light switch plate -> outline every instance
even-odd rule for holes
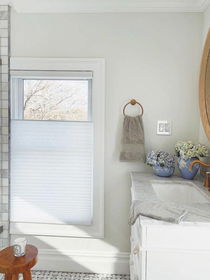
[[[157,135],[171,135],[171,122],[166,120],[158,120],[157,123]]]

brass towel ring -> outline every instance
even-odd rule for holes
[[[134,105],[138,104],[140,106],[141,110],[141,115],[139,116],[143,116],[144,111],[143,107],[139,102],[134,99],[130,100],[127,104],[126,103],[123,109],[123,113],[125,117],[126,116],[125,112],[127,105],[132,104],[130,105]]]

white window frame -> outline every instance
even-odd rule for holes
[[[91,84],[92,88],[92,118],[94,125],[94,155],[93,200],[93,223],[89,226],[47,224],[11,222],[10,225],[10,234],[44,235],[51,236],[87,237],[94,238],[104,238],[104,124],[105,90],[105,60],[102,58],[85,59],[75,58],[33,58],[11,57],[10,62],[11,75],[13,71],[83,71],[92,71],[93,75],[93,80]],[[11,88],[12,86],[12,74],[11,76]]]
[[[88,100],[88,119],[83,121],[91,121],[92,119],[92,71],[81,71],[77,72],[69,71],[39,71],[33,71],[29,70],[25,71],[15,70],[10,70],[11,80],[11,118],[14,120],[28,120],[24,118],[24,108],[23,110],[24,104],[24,79],[45,80],[49,79],[50,80],[72,80],[70,79],[77,80],[88,80],[88,95],[89,93]],[[71,121],[70,119],[65,121]]]

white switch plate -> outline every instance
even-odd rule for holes
[[[171,123],[170,121],[162,120],[158,120],[157,123],[157,135],[171,135]]]

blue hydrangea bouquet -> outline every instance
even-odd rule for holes
[[[154,173],[155,175],[163,177],[169,177],[173,175],[175,168],[175,156],[167,152],[163,151],[151,151],[151,152],[147,154],[147,161],[146,159],[147,164],[153,167]]]

